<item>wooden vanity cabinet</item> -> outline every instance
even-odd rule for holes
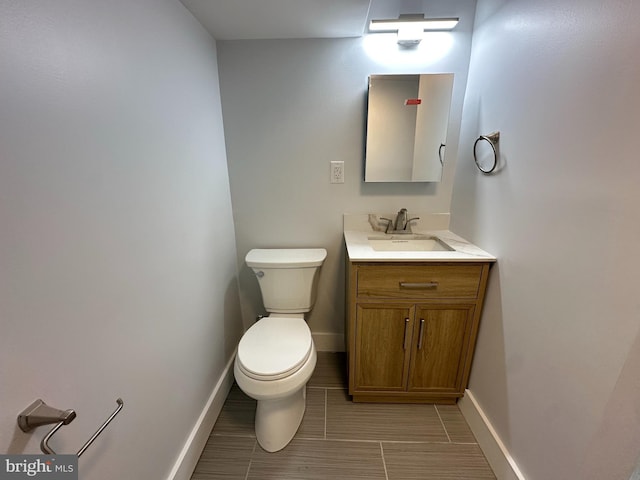
[[[347,261],[347,345],[349,376],[349,392],[355,402],[398,402],[455,403],[463,394],[468,380],[490,263],[360,263]]]

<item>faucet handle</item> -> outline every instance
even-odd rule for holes
[[[382,217],[380,217],[380,220],[384,220],[388,222],[387,225],[385,232],[385,233],[389,233],[391,231],[389,230],[393,230],[392,225],[393,227],[393,220],[388,218]]]
[[[418,220],[421,218],[419,217],[412,217],[414,218],[410,218],[406,221],[404,230],[408,230],[409,234],[410,233],[412,232],[412,228],[410,222],[415,221],[413,220]]]

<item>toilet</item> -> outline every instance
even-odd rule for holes
[[[246,256],[245,261],[255,274],[261,290],[264,306],[269,315],[259,320],[246,331],[239,343],[234,366],[234,375],[239,388],[250,397],[256,400],[255,430],[257,441],[265,451],[274,452],[282,449],[290,442],[298,429],[304,415],[306,402],[306,385],[315,368],[317,356],[311,333],[303,315],[313,307],[316,297],[319,270],[327,255],[326,249],[253,249]]]

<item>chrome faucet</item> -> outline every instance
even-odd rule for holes
[[[396,231],[403,231],[406,229],[407,225],[408,216],[408,212],[406,208],[402,208],[397,214],[395,222],[394,229]]]
[[[384,220],[387,220],[388,222],[386,233],[405,233],[409,234],[413,232],[412,231],[410,222],[414,220],[418,220],[420,217],[409,218],[408,212],[406,208],[403,208],[397,213],[395,221],[386,218],[380,217]]]

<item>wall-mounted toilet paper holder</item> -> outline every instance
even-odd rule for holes
[[[47,444],[52,437],[63,425],[67,425],[76,418],[76,414],[74,410],[61,410],[48,406],[42,399],[37,399],[19,414],[17,421],[22,431],[28,432],[39,426],[49,424],[56,424],[47,434],[42,440],[40,446],[43,453],[53,455],[57,454]],[[121,398],[116,399],[117,408],[92,436],[81,448],[76,454],[79,458],[102,432],[106,427],[120,411],[123,407],[123,402]]]

